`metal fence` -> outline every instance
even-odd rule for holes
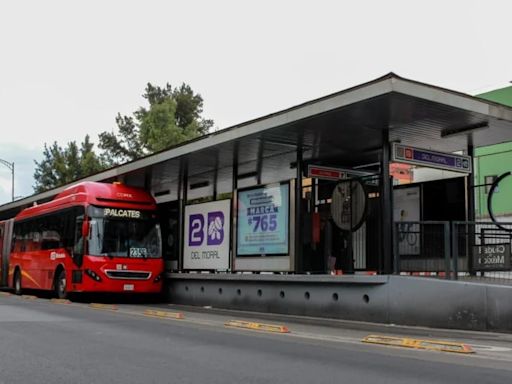
[[[395,222],[394,257],[395,273],[408,275],[438,277],[456,279],[484,280],[501,283],[512,284],[511,257],[512,223],[501,223],[497,225],[491,222],[461,222]]]

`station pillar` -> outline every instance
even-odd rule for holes
[[[466,183],[467,209],[466,207],[467,215],[467,222],[475,222],[475,209],[474,172],[474,164],[473,160],[474,152],[474,147],[472,144],[468,144],[467,149],[467,155],[470,156],[472,164],[471,172],[467,177]],[[475,272],[473,270],[473,258],[468,256],[468,269],[471,275],[475,275]],[[470,239],[474,239],[474,226],[470,224],[469,229],[469,233]],[[454,255],[455,257],[459,255]]]
[[[390,149],[389,136],[389,129],[384,129],[382,137],[381,166],[381,180],[382,184],[381,191],[381,209],[382,213],[381,218],[381,225],[382,247],[379,268],[379,273],[384,274],[391,274],[393,270],[392,261],[392,243],[393,233],[392,210],[392,181],[389,170]]]

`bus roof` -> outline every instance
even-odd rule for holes
[[[133,187],[118,183],[110,184],[106,183],[86,181],[70,186],[56,196],[52,201],[24,209],[16,217],[17,220],[54,211],[56,210],[79,205],[85,205],[89,204],[93,205],[120,208],[142,209],[151,210],[156,209],[156,204],[154,198],[146,191],[140,188]]]

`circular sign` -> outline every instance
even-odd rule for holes
[[[331,216],[336,225],[341,229],[347,231],[356,231],[364,222],[366,217],[367,203],[367,196],[363,184],[357,180],[348,180],[338,183],[335,187],[332,195],[331,208]]]

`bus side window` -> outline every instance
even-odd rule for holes
[[[27,231],[27,227],[26,223],[22,223],[20,226],[20,250],[21,252],[25,252],[26,250],[27,234],[26,229]]]

